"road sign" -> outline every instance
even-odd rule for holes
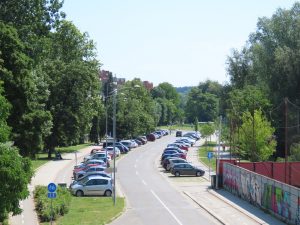
[[[50,199],[55,198],[56,198],[56,192],[48,192],[48,198],[52,198]]]
[[[51,192],[55,192],[56,190],[56,185],[53,183],[49,183],[48,186],[48,191]]]
[[[207,155],[208,160],[209,159],[213,158],[213,152],[208,152]]]

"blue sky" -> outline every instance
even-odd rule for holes
[[[246,42],[250,33],[255,31],[258,17],[271,17],[278,8],[290,9],[295,1],[287,0],[211,0],[123,0],[65,0],[63,10],[67,15],[67,19],[72,21],[83,32],[88,32],[90,36],[97,44],[98,58],[103,65],[102,69],[112,71],[116,76],[131,80],[136,77],[153,82],[155,86],[163,82],[168,82],[176,87],[187,86],[195,86],[208,79],[214,80],[223,83],[229,80],[226,74],[226,59],[233,48],[240,49]]]

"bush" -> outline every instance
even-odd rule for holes
[[[37,186],[34,192],[34,196],[36,205],[36,210],[38,214],[41,221],[42,222],[46,222],[51,220],[51,200],[47,196],[48,191],[46,186]],[[52,200],[52,207],[53,211],[52,220],[56,219],[60,216],[62,216],[68,212],[71,200],[71,195],[69,191],[65,188],[58,187],[57,192],[57,198],[53,199]]]

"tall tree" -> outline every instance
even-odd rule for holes
[[[51,112],[53,119],[53,126],[52,133],[47,139],[47,146],[49,150],[49,158],[51,155],[51,151],[58,145],[63,146],[76,144],[80,143],[84,140],[84,136],[90,132],[92,118],[97,115],[100,109],[95,107],[99,101],[100,88],[99,75],[99,64],[96,58],[95,47],[94,43],[90,40],[88,34],[82,33],[70,22],[66,21],[62,21],[57,29],[52,38],[52,50],[48,60],[44,66],[44,70],[48,70],[48,75],[50,95],[47,103],[47,107]]]

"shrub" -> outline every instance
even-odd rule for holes
[[[48,191],[46,186],[37,186],[34,192],[34,196],[36,205],[36,210],[38,214],[41,221],[42,222],[46,222],[51,220],[51,200],[47,196]],[[53,211],[52,216],[52,220],[54,220],[68,212],[71,200],[71,195],[69,191],[65,188],[58,187],[57,192],[57,198],[53,199],[52,200],[52,209]]]

